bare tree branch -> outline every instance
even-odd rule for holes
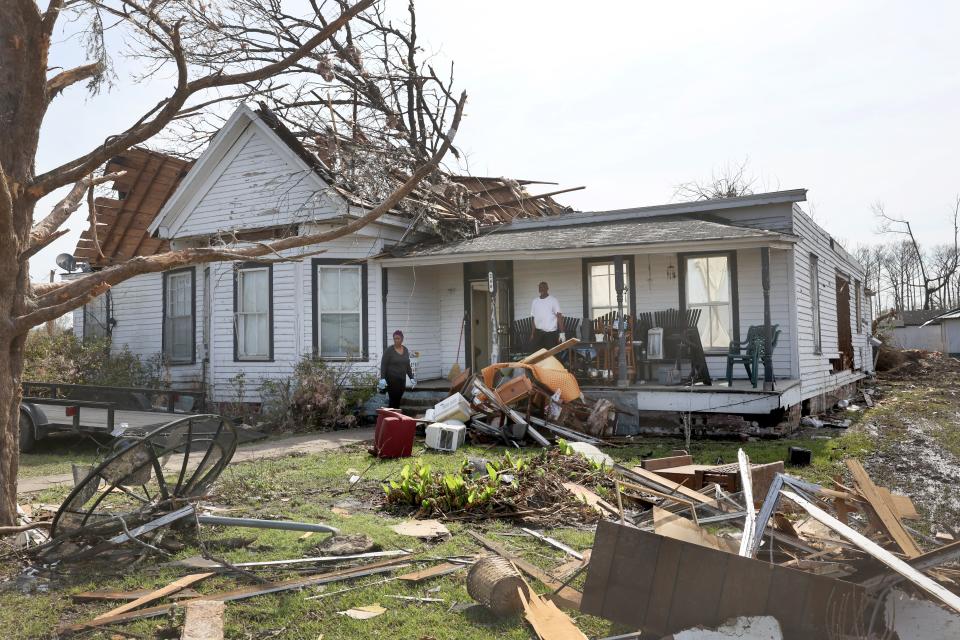
[[[46,88],[47,100],[51,101],[61,92],[68,87],[76,83],[96,76],[102,73],[104,69],[103,63],[95,62],[64,71],[56,75],[47,82]]]
[[[50,236],[56,232],[59,228],[79,207],[84,193],[95,185],[114,180],[124,175],[126,171],[120,171],[98,177],[91,175],[86,176],[75,183],[68,194],[58,203],[44,219],[32,227],[29,248],[31,249],[37,246],[48,244]]]

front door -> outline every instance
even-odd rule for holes
[[[837,323],[838,347],[840,354],[840,370],[852,369],[854,362],[854,354],[852,340],[852,333],[850,309],[850,290],[849,280],[837,274],[836,279],[837,305]]]
[[[490,298],[486,282],[471,282],[470,324],[471,328],[471,363],[474,371],[478,371],[490,364],[490,345],[491,341],[490,326]]]
[[[477,372],[492,363],[493,330],[497,338],[498,361],[507,361],[510,350],[510,333],[512,317],[512,300],[510,282],[509,278],[496,278],[496,323],[492,317],[491,300],[488,281],[470,281],[470,352],[471,356],[470,365]]]

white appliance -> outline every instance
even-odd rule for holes
[[[459,446],[463,445],[465,440],[466,427],[462,424],[451,424],[436,422],[427,426],[425,432],[425,443],[428,448],[444,451],[452,452],[457,450]]]
[[[470,403],[460,393],[456,393],[434,405],[433,418],[436,422],[445,422],[449,419],[453,419],[465,422],[471,417],[472,413]]]
[[[658,360],[663,359],[663,327],[657,327],[648,329],[647,356],[647,360]]]

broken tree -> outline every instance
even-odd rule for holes
[[[299,86],[296,75],[316,74],[332,83],[350,80],[318,68],[332,55],[348,56],[356,67],[357,55],[331,38],[349,22],[371,8],[375,0],[360,0],[355,3],[312,3],[315,14],[304,19],[271,11],[269,6],[247,0],[223,0],[212,7],[184,0],[145,5],[129,0],[51,1],[44,9],[31,1],[1,0],[0,9],[0,137],[0,525],[14,525],[18,458],[20,388],[25,338],[28,330],[85,304],[116,284],[135,276],[203,262],[245,260],[277,255],[283,250],[320,243],[352,233],[394,208],[435,170],[452,145],[466,97],[444,96],[447,130],[437,125],[439,139],[402,171],[400,178],[380,185],[365,214],[328,232],[294,236],[252,246],[225,245],[183,249],[127,260],[66,282],[35,284],[29,281],[29,261],[36,253],[67,232],[62,227],[93,186],[117,178],[118,174],[96,175],[97,170],[114,156],[153,138],[172,124],[205,115],[213,104],[256,97],[273,98],[282,87]],[[162,68],[175,78],[168,95],[125,129],[98,136],[105,141],[86,153],[39,173],[35,170],[40,136],[50,102],[81,81],[95,91],[110,77],[110,45],[121,42],[127,58],[156,80]],[[69,24],[67,35],[87,35],[95,60],[48,76],[53,43],[71,41],[56,31]],[[62,187],[70,187],[65,197],[34,225],[37,202]],[[293,44],[284,36],[290,32],[299,35]],[[96,230],[95,208],[91,213],[91,226]],[[283,83],[270,81],[283,73]],[[109,24],[111,39],[104,37]]]

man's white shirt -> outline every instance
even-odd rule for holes
[[[531,307],[531,314],[534,319],[534,325],[536,329],[547,332],[558,331],[557,314],[561,312],[559,302],[553,295],[549,295],[544,298],[537,297],[533,299]]]

